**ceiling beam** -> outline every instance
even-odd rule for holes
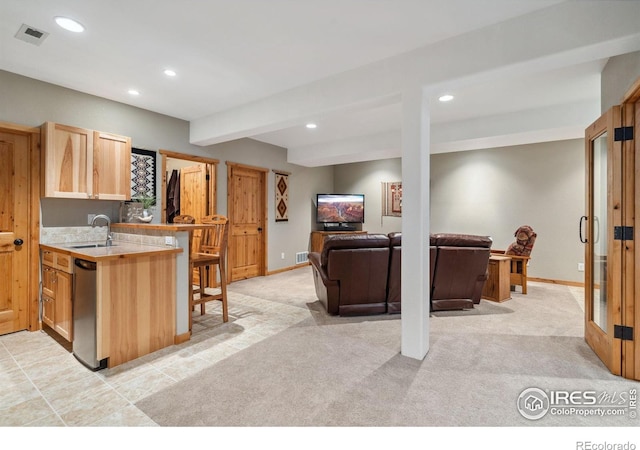
[[[360,108],[364,105],[384,104],[397,97],[408,86],[426,86],[434,92],[454,86],[468,85],[504,76],[539,72],[578,64],[640,49],[640,2],[610,1],[582,1],[578,2],[565,2],[488,27],[352,70],[345,72],[250,103],[190,122],[190,143],[198,145],[209,145],[268,132],[300,124],[318,115],[346,109]]]
[[[430,150],[432,154],[450,152],[476,150],[490,148],[583,138],[585,129],[600,113],[600,103],[598,99],[591,101],[582,101],[549,107],[446,123],[435,123],[431,125],[431,145]],[[287,150],[287,162],[309,167],[358,162],[401,157],[401,132],[397,130],[312,145],[292,147]]]

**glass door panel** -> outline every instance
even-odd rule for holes
[[[622,192],[623,180],[621,143],[613,139],[615,126],[620,126],[621,120],[620,107],[614,107],[592,124],[586,131],[586,208],[585,287],[585,340],[612,373],[621,374],[621,349],[620,340],[614,338],[614,324],[621,324],[620,317],[622,290],[622,241],[614,239],[614,227],[622,225]]]
[[[593,165],[593,211],[592,215],[593,227],[593,254],[591,272],[593,274],[592,293],[590,297],[591,305],[590,311],[591,315],[590,320],[606,333],[607,319],[607,237],[606,233],[607,225],[607,133],[606,131],[592,141],[591,149]],[[600,232],[604,230],[604,236]]]

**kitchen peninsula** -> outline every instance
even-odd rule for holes
[[[173,245],[183,250],[176,258],[176,275],[175,279],[176,305],[176,343],[180,343],[190,339],[189,318],[190,311],[189,302],[189,256],[191,252],[190,245],[190,236],[194,231],[203,229],[212,226],[205,224],[179,224],[167,223],[163,224],[145,223],[113,223],[110,228],[115,232],[118,239],[125,239],[143,243],[149,240],[164,236],[167,245]]]
[[[97,360],[106,359],[110,368],[173,344],[176,340],[176,256],[183,252],[182,248],[145,245],[123,241],[107,246],[101,241],[99,246],[89,247],[90,243],[55,243],[41,244],[43,274],[67,270],[74,259],[95,262],[96,336]],[[47,317],[47,305],[52,302],[56,305],[52,313],[56,331],[72,330],[61,315],[65,313],[65,307],[61,303],[71,299],[68,292],[57,290],[55,277],[52,282],[53,294],[47,293],[47,277],[43,276],[44,322]],[[70,333],[66,340],[73,340]]]

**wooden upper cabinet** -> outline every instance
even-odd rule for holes
[[[130,181],[131,139],[127,137],[50,122],[46,122],[42,129],[43,153],[43,197],[89,199],[130,200]]]
[[[96,131],[93,137],[94,150],[93,157],[93,188],[94,198],[105,200],[120,200],[122,201],[131,199],[131,139],[127,137]]]
[[[93,131],[81,128],[68,126],[50,122],[46,122],[43,126],[42,138],[43,146],[42,158],[44,162],[43,175],[43,196],[48,197],[85,199],[92,198],[93,171],[87,169],[93,166]]]

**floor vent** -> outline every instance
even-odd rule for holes
[[[308,260],[308,252],[306,251],[304,252],[302,252],[296,253],[296,264],[306,263]]]
[[[38,46],[48,37],[49,33],[38,29],[34,27],[23,24],[15,35],[16,38],[25,42]]]

